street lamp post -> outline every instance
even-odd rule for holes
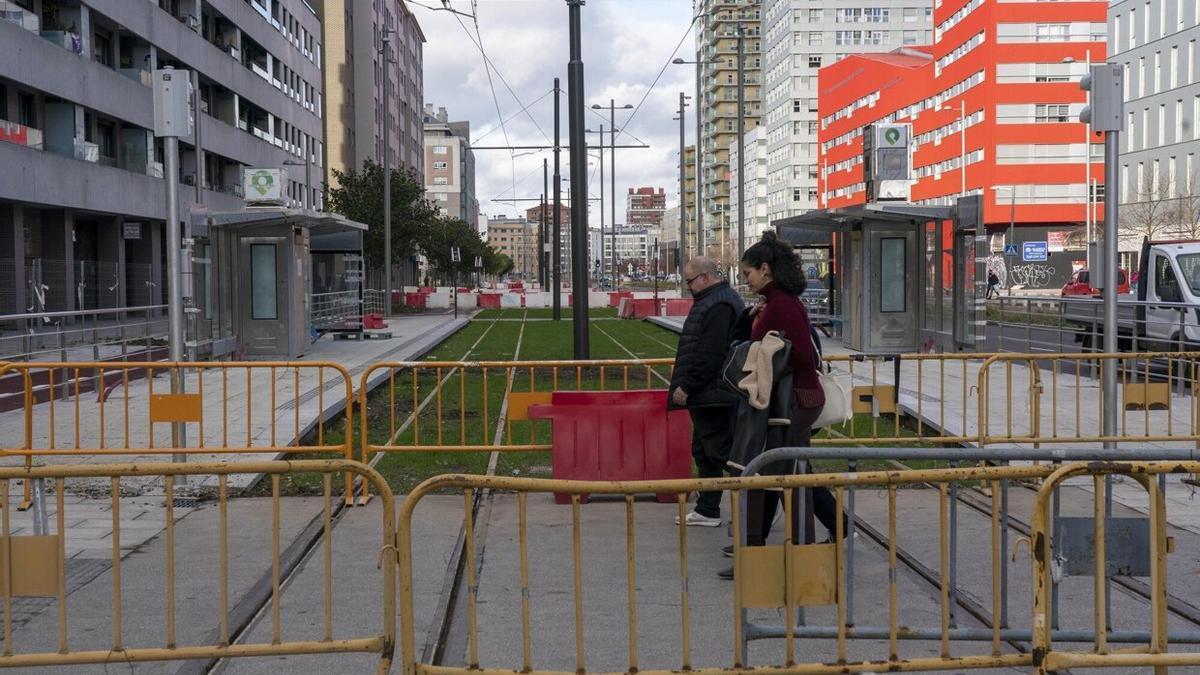
[[[611,168],[610,177],[610,206],[612,211],[610,232],[611,248],[611,268],[615,283],[617,272],[616,241],[616,215],[617,207],[615,195],[615,165],[616,135],[618,130],[615,125],[615,109],[631,109],[635,106],[628,104],[617,106],[615,100],[611,99],[608,108],[610,112],[610,136],[611,140],[610,155],[610,164]],[[604,106],[597,104],[593,104],[591,109],[602,110]],[[603,173],[600,184],[603,193]],[[603,227],[602,229],[602,244],[603,242]],[[600,249],[603,253],[603,244]],[[603,134],[601,134],[602,141],[603,145]]]
[[[685,120],[684,113],[687,105],[686,101],[688,97],[680,91],[678,116],[679,126],[679,151],[680,155],[679,166],[680,213],[679,252],[677,259],[677,271],[680,276],[681,294],[683,290],[683,262],[687,255],[686,220],[683,216],[686,198],[685,185]]]
[[[690,64],[696,66],[695,104],[696,114],[695,149],[694,168],[696,185],[694,207],[695,234],[697,255],[706,255],[701,205],[702,201],[701,191],[702,187],[701,175],[702,153],[702,124],[701,67],[715,62],[706,60],[698,61],[691,61],[676,57],[671,63],[678,65]]]
[[[599,272],[597,276],[597,283],[599,284],[604,274],[605,267],[604,242],[605,216],[603,195],[604,177],[604,125],[600,124],[597,132],[587,128],[586,133],[597,133],[600,140],[599,145],[599,160],[600,184],[601,188],[600,193],[600,227]]]
[[[584,0],[566,0],[569,11],[569,33],[570,59],[568,65],[568,110],[570,145],[571,209],[574,308],[573,315],[573,352],[575,359],[587,359],[589,355],[587,272],[587,169],[583,95],[584,79],[581,44],[581,10]]]
[[[561,219],[560,215],[561,207],[560,144],[560,125],[559,102],[560,93],[559,78],[554,78],[554,136],[553,215],[553,258],[552,263],[553,285],[553,297],[552,301],[553,319],[558,322],[561,318]]]
[[[383,87],[383,117],[381,121],[383,129],[383,183],[384,258],[385,276],[385,317],[392,316],[392,293],[393,289],[391,231],[391,193],[390,126],[388,122],[388,112],[390,69],[391,60],[390,53],[390,37],[394,30],[388,25],[384,27],[380,50]]]

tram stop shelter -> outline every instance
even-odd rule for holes
[[[320,299],[335,296],[345,321],[357,320],[357,331],[362,329],[362,275],[363,235],[368,226],[334,214],[281,207],[259,207],[233,212],[208,214],[204,227],[193,224],[196,246],[192,266],[194,277],[194,308],[188,324],[196,351],[214,358],[230,355],[248,358],[296,359],[303,356],[318,332],[314,317],[314,297],[318,299],[316,313],[331,311],[321,307]],[[314,296],[314,280],[322,285]]]
[[[848,348],[867,353],[889,354],[922,351],[976,351],[983,345],[985,318],[986,265],[975,253],[986,250],[986,233],[981,224],[982,199],[974,195],[962,198],[953,206],[915,205],[904,202],[882,202],[816,210],[774,222],[780,237],[799,249],[801,260],[816,258],[812,251],[828,251],[828,274],[822,276],[828,295],[830,323]],[[813,307],[813,299],[805,297],[806,304]]]

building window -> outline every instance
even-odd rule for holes
[[[808,58],[808,64],[810,68],[820,68],[822,63],[822,59],[820,55],[810,55]]]
[[[446,169],[449,164],[445,161],[436,161],[432,163],[434,169]]]
[[[434,176],[434,185],[447,185],[448,181],[447,177],[443,176]]]
[[[1035,110],[1035,123],[1060,122],[1069,122],[1069,104],[1037,104]]]
[[[440,145],[434,145],[433,148],[433,154],[443,155],[448,153],[448,146]]]

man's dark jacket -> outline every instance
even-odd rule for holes
[[[736,322],[744,308],[742,300],[725,280],[694,294],[692,307],[684,323],[678,344],[675,364],[670,385],[672,391],[678,386],[688,393],[688,408],[718,405],[736,405],[737,398],[717,386],[717,380],[731,343]]]

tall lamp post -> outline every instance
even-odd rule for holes
[[[616,232],[616,217],[617,205],[615,195],[616,182],[615,177],[615,157],[617,129],[615,125],[615,109],[633,109],[634,105],[626,104],[617,106],[611,98],[608,107],[610,114],[610,133],[611,143],[610,162],[611,170],[610,174],[611,196],[610,206],[612,211],[610,232],[611,248],[611,265],[615,285],[620,286],[616,283],[617,275]],[[597,104],[593,104],[591,109],[602,110],[604,106]],[[601,177],[601,192],[603,192],[603,181]]]
[[[571,212],[574,307],[573,316],[573,357],[578,360],[589,358],[588,298],[586,281],[588,268],[587,241],[587,171],[583,92],[584,86],[584,72],[581,43],[581,10],[585,0],[566,0],[569,12],[568,115],[570,146]]]
[[[677,257],[677,272],[680,276],[680,289],[682,294],[684,287],[683,278],[684,274],[683,269],[684,260],[687,256],[686,220],[684,217],[686,196],[685,175],[685,119],[684,115],[688,97],[680,91],[678,116],[679,126],[679,188],[680,210],[679,253]]]
[[[702,155],[702,104],[703,98],[701,94],[702,84],[701,66],[716,63],[710,60],[699,60],[693,61],[675,57],[671,63],[678,65],[696,65],[696,81],[694,97],[696,111],[695,156],[694,161],[696,185],[694,207],[694,218],[697,255],[705,255],[705,240],[703,227],[702,204],[702,182],[701,177]]]
[[[604,178],[604,125],[600,124],[598,131],[586,128],[585,133],[598,133],[599,141],[600,199],[600,231],[599,268],[597,282],[599,284],[603,276],[605,267],[604,242],[604,233],[605,223],[603,194]]]
[[[394,30],[388,25],[384,27],[380,50],[384,108],[381,122],[383,129],[383,180],[384,184],[383,197],[385,292],[385,317],[392,316],[392,293],[393,289],[391,231],[391,179],[390,126],[388,122],[388,113],[390,66],[393,62],[390,55],[390,37]]]

